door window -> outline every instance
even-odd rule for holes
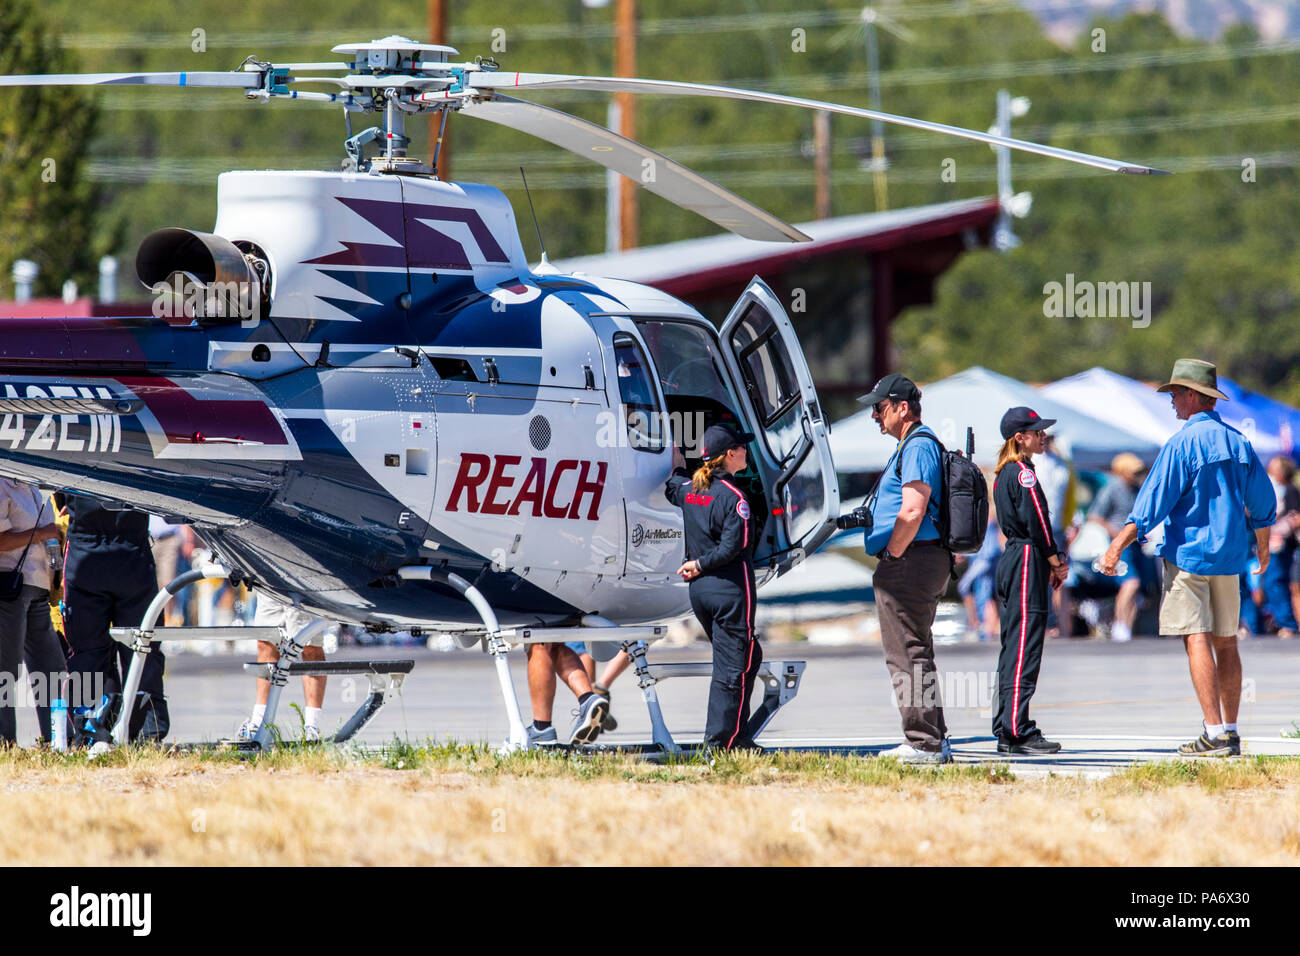
[[[732,335],[732,342],[737,351],[746,387],[752,398],[768,448],[782,468],[789,463],[798,449],[802,440],[800,389],[798,380],[790,366],[780,332],[768,312],[755,302],[747,307]]]
[[[775,553],[783,572],[814,550],[832,533],[839,504],[834,468],[813,382],[792,326],[776,296],[759,278],[753,279],[720,329],[729,367],[743,387],[756,432],[761,435],[754,456],[775,494],[771,509],[774,516],[780,516],[785,534]]]
[[[643,352],[634,337],[620,332],[613,339],[621,408],[630,445],[637,450],[658,453],[664,449],[663,420],[657,401],[653,378]]]

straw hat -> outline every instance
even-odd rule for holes
[[[1113,458],[1110,467],[1112,472],[1127,478],[1136,476],[1146,472],[1148,468],[1138,456],[1129,452],[1123,452]]]

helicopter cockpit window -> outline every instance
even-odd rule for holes
[[[659,453],[664,449],[663,418],[659,409],[652,376],[642,351],[634,338],[625,334],[614,336],[615,363],[620,395],[621,411],[624,417],[629,444],[637,450]]]
[[[638,319],[637,324],[654,359],[675,440],[682,446],[689,465],[704,431],[713,424],[730,424],[746,430],[736,415],[739,404],[727,385],[728,377],[716,338],[705,329],[691,323],[670,320]]]
[[[643,319],[637,323],[654,357],[665,397],[671,405],[674,398],[685,396],[709,399],[724,407],[734,407],[735,403],[724,385],[726,374],[716,341],[703,329],[688,323]]]

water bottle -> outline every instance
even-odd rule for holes
[[[1116,563],[1115,572],[1115,576],[1122,576],[1127,575],[1128,567],[1125,561],[1121,560]],[[1102,569],[1101,558],[1099,557],[1092,563],[1091,567],[1094,572],[1100,574],[1104,573]]]
[[[58,538],[49,538],[44,543],[47,557],[50,579],[50,590],[57,590],[61,587],[62,563],[62,553]]]
[[[50,713],[52,732],[52,744],[53,750],[62,752],[68,750],[68,709],[66,699],[61,697],[53,700]]]

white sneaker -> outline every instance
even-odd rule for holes
[[[1132,638],[1131,628],[1127,625],[1117,621],[1112,623],[1110,637],[1112,641],[1121,643],[1130,641]]]
[[[260,722],[255,722],[250,718],[245,720],[240,726],[236,736],[238,740],[249,741],[255,739],[257,733],[260,728]]]
[[[951,751],[946,737],[939,752],[932,752],[922,751],[904,743],[894,748],[880,752],[877,756],[897,759],[900,763],[915,764],[943,764],[951,762]]]
[[[1084,599],[1077,604],[1076,608],[1079,615],[1091,629],[1095,629],[1099,624],[1101,615],[1100,608],[1097,602],[1091,599]]]
[[[109,752],[113,749],[113,744],[108,741],[97,741],[89,747],[88,756],[89,759],[95,759],[100,756]]]
[[[319,743],[322,739],[321,733],[319,727],[312,725],[305,725],[303,729],[303,743]]]

